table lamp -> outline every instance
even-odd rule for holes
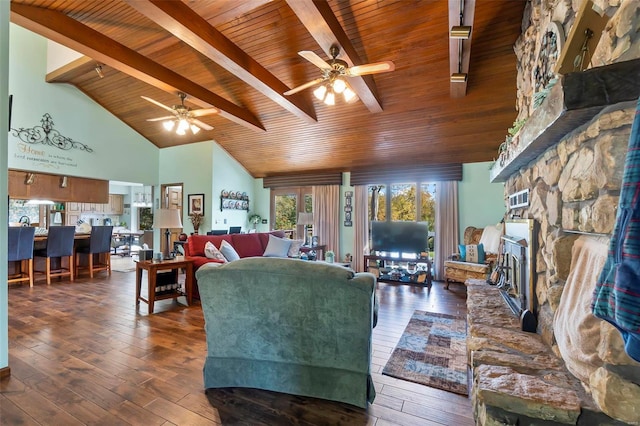
[[[156,229],[166,229],[165,234],[165,245],[163,253],[163,259],[171,259],[169,245],[170,247],[170,228],[181,228],[183,227],[180,216],[180,209],[157,209],[154,215],[153,228]]]
[[[301,212],[298,215],[297,225],[304,225],[304,239],[306,247],[311,245],[310,240],[308,243],[308,237],[307,226],[309,225],[313,225],[313,213]]]

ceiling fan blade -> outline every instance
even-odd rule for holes
[[[145,120],[147,121],[156,121],[169,120],[176,119],[176,116],[163,116],[165,117],[161,117],[149,119]]]
[[[331,70],[331,65],[321,58],[316,54],[312,51],[299,51],[298,54],[321,69],[327,70]]]
[[[384,61],[380,62],[350,67],[346,72],[350,76],[358,76],[372,74],[387,72],[395,70],[395,64],[391,61]]]
[[[219,112],[219,110],[215,108],[207,108],[205,109],[192,110],[190,114],[194,117],[198,117],[206,115],[214,114]]]
[[[204,130],[212,130],[215,128],[201,121],[196,119],[192,119],[191,122],[199,127]]]
[[[321,77],[306,83],[283,93],[285,95],[290,95],[299,92],[315,85],[325,80],[325,79]]]
[[[163,104],[150,98],[145,96],[142,96],[140,97],[162,108],[171,112],[175,112],[174,109]]]

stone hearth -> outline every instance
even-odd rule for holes
[[[477,424],[488,425],[570,424],[575,425],[624,425],[602,413],[582,386],[580,381],[567,370],[564,363],[543,340],[540,334],[521,332],[519,321],[504,302],[497,288],[486,284],[483,280],[469,279],[467,285],[468,328],[467,351],[474,374],[472,396]]]

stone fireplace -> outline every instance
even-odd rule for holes
[[[532,303],[537,325],[535,334],[520,332],[521,326],[496,293],[497,289],[478,283],[468,283],[469,337],[468,348],[474,375],[473,398],[477,424],[640,424],[640,364],[626,356],[619,332],[611,325],[591,315],[589,301],[606,255],[609,239],[614,226],[626,152],[637,99],[640,94],[640,36],[640,6],[632,0],[595,0],[593,8],[610,18],[593,53],[590,70],[562,76],[539,107],[534,107],[535,84],[533,80],[543,32],[553,23],[567,33],[576,22],[576,11],[586,2],[576,1],[533,1],[528,3],[523,22],[523,34],[515,46],[518,62],[518,118],[527,121],[500,156],[491,172],[493,182],[505,182],[505,198],[528,190],[529,202],[505,212],[505,219],[522,218],[535,222],[538,227],[531,269],[532,294],[525,302]]]

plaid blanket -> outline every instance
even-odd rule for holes
[[[625,350],[629,356],[640,362],[640,100],[639,98],[630,138],[625,163],[623,180],[614,230],[610,243],[607,260],[597,282],[593,297],[592,308],[594,315],[611,323],[619,329],[625,342]]]

